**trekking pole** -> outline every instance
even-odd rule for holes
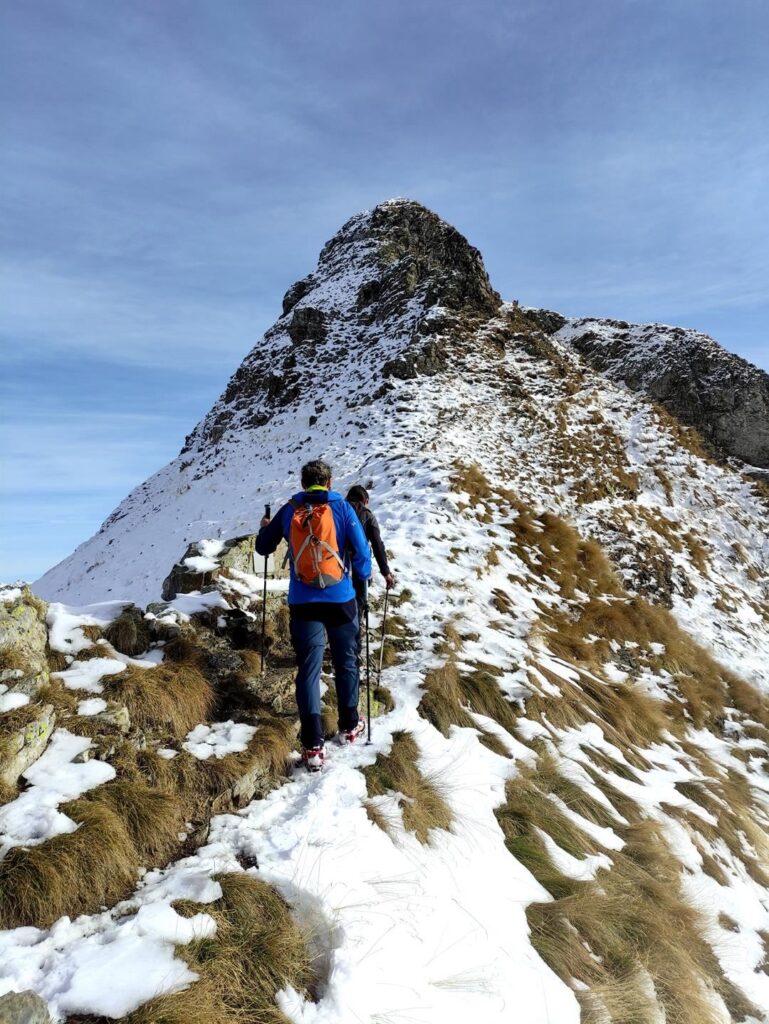
[[[371,744],[371,699],[370,676],[370,651],[369,618],[368,585],[366,581],[365,588],[365,602],[364,606],[365,614],[366,648],[366,678],[367,700],[367,719],[368,737],[366,743],[367,745]]]
[[[266,606],[268,556],[265,555],[264,560],[263,602],[262,617],[261,659],[261,673],[263,677],[265,673],[266,632]],[[265,518],[270,520],[271,516],[270,504],[265,504]]]
[[[381,684],[381,676],[383,664],[384,645],[387,611],[389,596],[389,587],[387,587],[385,594],[382,623],[382,633],[381,638],[379,660],[377,681],[379,686]]]

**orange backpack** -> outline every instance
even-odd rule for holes
[[[345,574],[345,567],[339,553],[336,529],[332,510],[328,503],[310,504],[300,504],[292,499],[288,502],[294,510],[290,525],[289,540],[289,551],[296,577],[303,583],[309,586],[324,589],[341,581]]]

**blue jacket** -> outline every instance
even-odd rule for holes
[[[360,579],[368,580],[371,575],[371,558],[370,549],[359,520],[353,508],[337,491],[311,491],[295,494],[293,500],[301,504],[309,503],[328,502],[333,514],[340,554],[343,559],[348,551],[355,576]],[[321,603],[342,603],[356,598],[351,576],[346,573],[343,579],[332,586],[321,589],[306,585],[295,576],[293,562],[289,557],[290,576],[288,604]],[[258,554],[264,556],[274,553],[282,539],[288,540],[294,508],[287,502],[266,527],[261,528],[256,538],[255,547]]]

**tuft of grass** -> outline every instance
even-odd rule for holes
[[[105,695],[127,706],[132,724],[144,730],[156,728],[165,730],[176,738],[182,738],[197,724],[209,719],[215,703],[215,693],[212,685],[199,669],[188,663],[163,663],[156,667],[145,669],[129,665],[123,672],[106,678],[103,683]]]
[[[214,935],[177,948],[177,952],[198,976],[198,981],[185,991],[152,999],[125,1018],[125,1024],[288,1024],[288,1020],[275,1004],[276,993],[289,986],[310,996],[318,983],[316,961],[310,951],[308,937],[292,917],[288,906],[279,894],[267,884],[246,874],[228,874],[217,877],[222,889],[222,898],[214,904],[176,903],[176,910],[183,914],[207,913],[214,918],[218,929]]]
[[[138,752],[133,743],[120,737],[111,738],[109,760],[117,770],[117,778],[61,807],[78,825],[77,831],[55,837],[37,846],[13,849],[0,864],[0,928],[30,925],[49,927],[57,918],[93,912],[131,894],[141,867],[161,867],[204,832],[211,814],[244,803],[255,792],[261,797],[286,778],[295,735],[295,722],[278,718],[262,721],[246,752],[200,761],[184,750],[168,761],[150,749]],[[251,784],[242,790],[238,784],[246,776]],[[190,822],[189,839],[185,839],[185,822]]]
[[[62,652],[53,650],[50,646],[46,646],[46,658],[50,672],[58,672],[65,671],[68,666],[67,656]]]
[[[548,903],[536,904],[527,909],[533,944],[558,975],[569,985],[575,980],[590,987],[585,1020],[598,1022],[606,1017],[589,1014],[590,1004],[611,1008],[611,1020],[648,1021],[656,1020],[646,978],[650,979],[657,1002],[664,1009],[665,1019],[682,1024],[715,1024],[723,1018],[709,994],[714,990],[722,997],[734,1019],[740,1021],[757,1012],[724,975],[705,937],[705,922],[683,896],[680,887],[680,866],[665,844],[655,823],[643,822],[629,827],[622,833],[627,845],[621,853],[612,853],[612,870],[599,872],[595,882],[570,883],[572,890]],[[651,1016],[639,1016],[639,1008],[646,1006]]]
[[[418,709],[419,714],[433,724],[444,736],[448,736],[452,725],[464,728],[470,728],[480,733],[479,740],[489,749],[500,756],[509,757],[509,751],[499,737],[483,729],[469,713],[468,708],[477,713],[496,720],[501,726],[511,732],[516,720],[516,711],[499,688],[493,676],[486,670],[479,668],[472,673],[460,673],[455,659],[462,643],[461,638],[453,625],[449,623],[444,631],[444,638],[437,648],[449,657],[444,664],[426,673],[423,686],[424,690]]]
[[[418,713],[429,721],[445,736],[449,735],[451,725],[467,728],[478,729],[475,721],[463,706],[464,697],[460,681],[460,672],[452,660],[445,664],[426,673],[424,680],[424,693],[418,707]]]
[[[418,766],[419,748],[411,735],[405,732],[395,732],[393,736],[392,749],[388,755],[379,754],[374,764],[363,769],[369,796],[378,796],[392,793],[399,794],[405,828],[416,835],[417,839],[424,844],[428,843],[430,831],[437,828],[448,829],[452,820],[451,810],[433,781],[423,776]]]
[[[12,848],[0,864],[0,928],[7,929],[33,924],[46,929],[62,916],[93,912],[103,905],[109,905],[128,893],[135,883],[138,868],[136,849],[123,818],[104,802],[80,799],[61,806],[62,811],[79,824],[75,832],[53,837],[41,845]]]
[[[8,645],[0,647],[0,671],[16,671],[24,673],[29,672],[29,667],[27,661],[22,656],[18,649]]]
[[[395,702],[391,691],[386,687],[379,685],[375,685],[372,689],[372,693],[373,699],[382,707],[382,713],[388,713],[395,708]]]
[[[134,606],[129,606],[105,628],[103,635],[116,650],[128,656],[135,657],[145,652],[149,647],[151,640],[151,632],[149,623],[145,620],[142,611]]]

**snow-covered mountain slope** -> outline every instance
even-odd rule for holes
[[[684,423],[695,427],[717,449],[754,467],[769,469],[769,374],[726,350],[706,334],[692,330],[658,324],[636,325],[621,321],[590,318],[567,318],[545,311],[536,311],[537,319],[556,339],[569,345],[598,370],[657,401]]]
[[[561,326],[551,349],[556,360],[573,362],[560,343],[586,351],[586,337],[595,337],[588,352],[616,353],[616,361],[601,367],[642,390],[651,388],[649,364],[660,367],[660,346],[666,350],[665,399],[674,391],[683,403],[709,409],[720,393],[695,365],[687,379],[683,363],[695,340],[722,376],[740,362],[711,342],[703,349],[699,336],[669,332],[682,343],[676,348],[665,334],[648,327],[628,333],[604,322],[564,322],[561,317],[504,306],[491,287],[480,256],[459,233],[417,203],[396,199],[351,219],[323,248],[316,270],[286,292],[282,315],[233,375],[224,394],[190,436],[178,458],[133,491],[107,519],[98,533],[37,582],[41,596],[83,602],[120,594],[144,603],[154,598],[171,560],[202,535],[230,536],[252,529],[266,502],[276,503],[295,487],[299,464],[320,454],[333,458],[339,484],[345,485],[365,474],[368,451],[354,457],[355,437],[368,437],[378,446],[434,416],[419,388],[411,409],[398,399],[401,380],[438,374],[447,395],[478,372],[506,373],[503,351],[525,344],[540,346],[544,330]],[[760,465],[769,418],[760,416],[760,387],[745,394],[734,385],[731,414],[723,408],[707,422],[727,427],[761,449],[749,452]],[[584,432],[578,400],[562,404],[566,429]],[[519,399],[542,400],[548,385],[534,374],[527,379]],[[594,375],[588,377],[601,402],[613,403],[618,390]],[[623,355],[636,334],[649,342]],[[510,377],[505,395],[522,385]],[[579,360],[574,371],[588,372]]]
[[[204,962],[191,960],[201,979],[192,983],[184,961],[194,928],[211,944],[222,871],[270,882],[287,898],[297,919],[311,924],[322,975],[314,1000],[285,986],[278,1004],[293,1023],[519,1021],[523,1024],[717,1024],[769,1022],[769,588],[766,496],[737,469],[710,460],[682,426],[637,394],[593,369],[570,345],[544,332],[540,315],[498,301],[477,254],[457,233],[415,203],[395,201],[352,219],[325,248],[316,272],[287,293],[284,316],[249,358],[176,460],[127,498],[98,535],[40,581],[41,593],[76,600],[157,599],[163,576],[191,538],[241,533],[294,488],[300,463],[321,454],[335,466],[339,485],[367,484],[398,578],[398,656],[382,675],[395,705],[375,723],[374,744],[333,752],[320,780],[298,772],[263,798],[217,818],[191,854],[167,864],[150,849],[135,889],[53,923],[28,919],[0,934],[0,989],[32,987],[60,1014],[124,1012],[130,1024],[181,1024],[196,995],[212,991]],[[216,734],[230,727],[188,708],[187,721],[170,740],[142,730],[143,758],[181,757],[198,721]],[[146,986],[112,983],[118,953],[120,978],[141,977],[145,936],[166,980],[162,1014],[153,1012]],[[160,667],[145,656],[132,677],[176,685],[170,651]],[[202,917],[177,920],[172,903],[181,894],[194,901]],[[49,839],[57,864],[83,830]],[[177,703],[198,678],[187,669]],[[15,870],[28,871],[27,852],[16,852]]]

